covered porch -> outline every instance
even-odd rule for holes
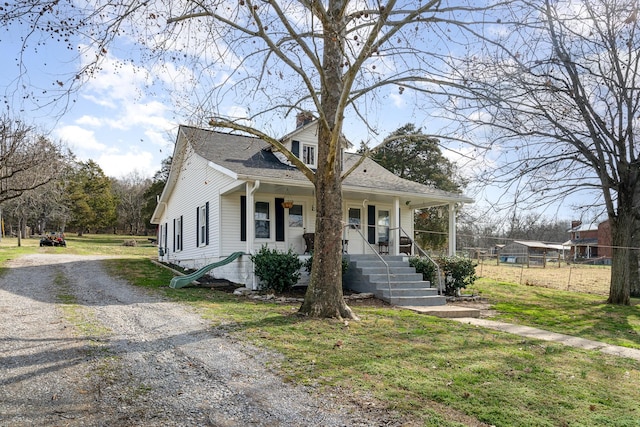
[[[456,254],[456,211],[467,199],[462,196],[444,192],[440,194],[404,194],[400,191],[379,191],[372,194],[370,186],[366,190],[345,184],[343,191],[342,249],[345,254],[415,255],[414,239],[414,212],[418,209],[447,205],[448,219],[448,254]],[[227,190],[223,197],[236,198],[240,196],[241,239],[245,253],[253,253],[265,245],[285,251],[290,249],[301,255],[308,255],[312,252],[315,239],[316,200],[313,185],[284,185],[280,182],[253,180]]]

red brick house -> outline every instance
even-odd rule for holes
[[[575,260],[588,260],[595,259],[610,260],[612,255],[611,244],[611,234],[609,220],[596,224],[583,225],[581,221],[572,221],[570,232],[570,240],[564,244],[571,247],[570,254],[570,259]]]

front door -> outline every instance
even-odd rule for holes
[[[303,254],[305,250],[305,244],[303,236],[305,230],[304,205],[296,203],[291,206],[288,210],[288,240],[289,242],[288,247],[293,249],[298,254]]]
[[[364,242],[361,233],[364,233],[363,226],[365,223],[363,220],[363,211],[362,207],[356,206],[348,206],[347,211],[347,225],[345,234],[345,239],[348,241],[348,252],[354,254],[360,254],[364,253]],[[345,241],[345,247],[347,244]]]
[[[388,245],[390,241],[390,219],[389,210],[384,209],[380,209],[377,213],[377,242],[386,242]]]

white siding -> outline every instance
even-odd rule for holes
[[[318,140],[317,131],[317,126],[311,126],[307,128],[292,135],[288,141],[286,141],[286,145],[288,149],[291,149],[291,141],[296,140],[303,144],[309,145],[313,145],[317,147]]]
[[[227,195],[221,197],[221,205],[220,209],[221,219],[219,226],[222,237],[221,241],[221,249],[222,253],[232,253],[238,251],[246,251],[246,242],[241,241],[241,207],[240,198],[246,193],[240,192]]]
[[[244,186],[240,186],[236,192],[222,196],[219,192],[235,183],[232,178],[209,166],[208,162],[192,152],[188,152],[174,189],[167,203],[167,208],[161,222],[167,225],[167,251],[161,260],[177,264],[187,268],[199,268],[225,258],[235,251],[247,252],[247,243],[241,240],[241,196],[245,195]],[[251,252],[255,253],[265,244],[270,248],[286,251],[291,247],[302,256],[305,247],[302,233],[315,231],[315,198],[295,196],[293,203],[303,205],[304,227],[289,227],[288,215],[289,211],[285,208],[285,242],[276,242],[275,211],[275,200],[283,195],[258,191],[254,195],[255,201],[269,202],[271,226],[269,239],[256,239]],[[233,263],[215,269],[210,272],[212,276],[252,287],[255,279],[250,258],[247,254]],[[209,245],[197,245],[197,207],[206,205],[209,201]],[[183,224],[183,250],[173,251],[175,230],[173,226],[174,219],[181,217]],[[401,225],[409,235],[413,235],[413,210],[401,207]],[[362,205],[362,200],[344,200],[345,205],[362,206],[362,224],[367,225],[367,207]],[[376,216],[379,209],[388,210],[393,218],[393,201],[387,203],[376,203]],[[315,141],[315,133],[310,131],[296,135],[296,140]],[[371,252],[369,246],[364,244],[364,252]],[[254,223],[251,217],[248,226],[253,227]],[[353,250],[358,245],[350,245],[351,254]],[[377,243],[373,246],[377,251]]]
[[[401,214],[400,223],[401,228],[407,233],[407,235],[413,239],[414,233],[414,210],[410,208],[406,208],[400,207]]]
[[[253,253],[259,250],[263,245],[283,251],[287,251],[290,247],[302,254],[305,248],[302,235],[305,231],[312,232],[315,228],[315,211],[310,210],[314,204],[312,198],[295,197],[295,204],[303,204],[304,227],[292,229],[288,228],[288,211],[285,209],[285,242],[276,242],[275,225],[275,199],[283,195],[256,192],[254,196],[256,201],[268,202],[270,209],[271,228],[269,239],[256,239],[253,248]],[[228,253],[239,251],[246,251],[246,242],[240,240],[241,228],[240,199],[244,192],[239,192],[223,196],[221,214],[222,221],[221,225],[225,235],[222,245],[222,253]],[[248,226],[254,226],[251,219]]]
[[[208,166],[208,162],[189,150],[186,155],[186,159],[175,187],[168,201],[165,216],[162,221],[168,223],[168,253],[162,259],[189,268],[197,268],[218,260],[220,256],[230,255],[220,252],[220,227],[217,213],[219,209],[219,190],[231,183],[232,179]],[[209,245],[197,245],[197,208],[205,205],[209,201]],[[183,247],[181,251],[173,251],[175,230],[173,226],[174,220],[182,215]]]

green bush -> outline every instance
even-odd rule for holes
[[[281,292],[289,290],[297,283],[300,277],[300,270],[302,263],[297,255],[291,248],[286,252],[280,252],[275,249],[271,250],[265,244],[256,254],[251,255],[251,259],[254,264],[255,274],[260,280],[259,289],[276,292]]]
[[[475,271],[475,263],[470,259],[461,257],[454,256],[450,257],[442,257],[437,260],[444,276],[445,288],[445,295],[452,296],[457,295],[459,289],[461,289],[473,284],[477,278]]]
[[[417,256],[409,258],[409,264],[416,269],[416,273],[421,273],[423,277],[423,280],[428,281],[434,286],[437,286],[438,282],[436,266],[432,261],[425,257],[419,257]]]
[[[475,271],[475,265],[472,260],[465,258],[455,256],[451,257],[439,257],[434,260],[438,265],[443,276],[445,288],[444,293],[448,296],[455,296],[459,290],[473,284],[477,278]],[[438,283],[437,271],[435,265],[428,258],[420,257],[413,257],[409,259],[410,265],[414,267],[418,273],[423,274],[423,280],[428,281],[434,285]]]

